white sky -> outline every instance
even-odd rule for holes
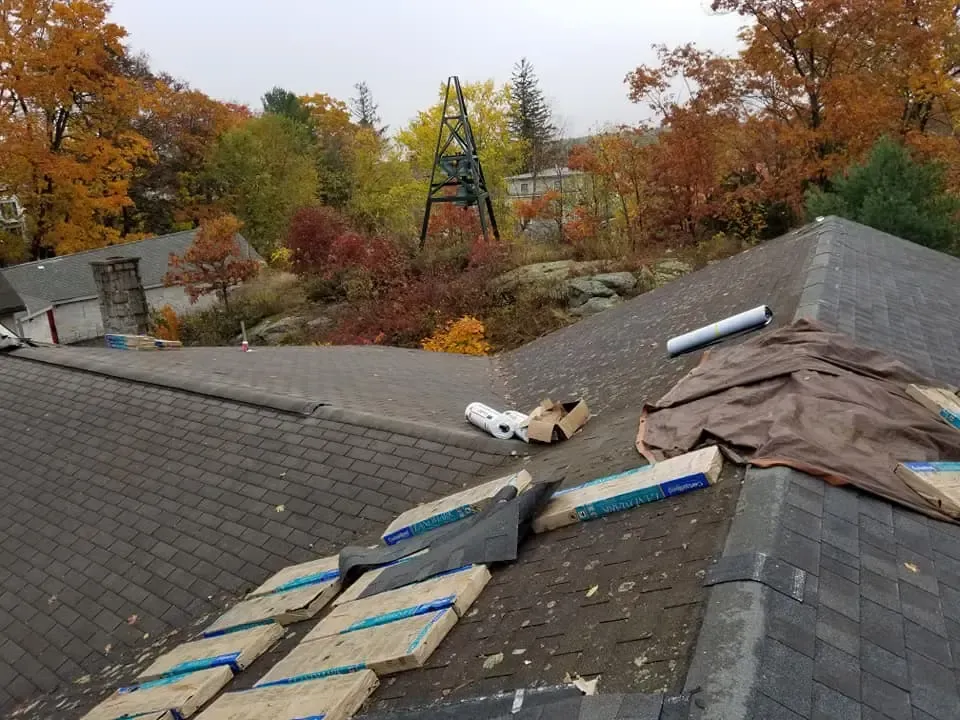
[[[451,74],[458,74],[462,81],[509,79],[513,64],[524,55],[532,62],[560,124],[568,136],[578,136],[605,124],[635,123],[647,115],[646,108],[629,103],[623,78],[630,69],[653,60],[652,43],[674,45],[690,42],[724,52],[735,50],[739,16],[715,16],[707,12],[708,0],[386,0],[113,0],[112,20],[127,28],[132,46],[149,54],[154,68],[167,71],[217,99],[246,103],[259,110],[261,94],[276,84],[300,94],[322,91],[347,101],[357,81],[368,82],[384,120],[394,131],[436,100],[437,87]]]

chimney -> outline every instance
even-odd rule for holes
[[[139,273],[139,257],[110,257],[102,261],[91,262],[95,281],[97,286],[105,334],[147,335],[149,327],[149,314],[145,293]]]

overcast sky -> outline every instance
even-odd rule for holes
[[[653,60],[652,43],[694,43],[720,51],[734,51],[740,17],[710,15],[706,0],[382,0],[114,0],[113,20],[128,29],[132,46],[149,54],[153,67],[167,71],[216,98],[260,107],[259,97],[276,84],[300,94],[322,91],[345,100],[354,95],[353,85],[362,79],[370,85],[384,122],[396,130],[435,100],[438,86],[448,75],[458,74],[463,81],[509,79],[513,64],[524,55],[532,62],[560,123],[569,137],[579,135],[606,124],[634,123],[643,118],[646,109],[628,102],[623,77],[636,65]]]

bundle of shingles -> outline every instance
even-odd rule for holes
[[[180,720],[190,717],[227,687],[232,678],[281,639],[285,625],[310,619],[328,609],[321,621],[250,690],[222,694],[199,716],[199,720],[251,720],[276,717],[348,720],[378,687],[378,678],[421,667],[480,594],[492,576],[483,561],[451,568],[449,556],[470,557],[458,540],[482,537],[488,526],[498,533],[511,523],[542,532],[710,485],[718,479],[723,460],[714,446],[653,465],[599,479],[574,488],[553,492],[553,485],[538,485],[523,471],[409,510],[396,519],[383,533],[384,546],[358,549],[283,569],[210,625],[199,639],[177,647],[147,668],[134,685],[116,691],[83,720],[115,720],[132,717],[148,720]],[[494,546],[494,554],[475,557],[509,558],[522,538],[515,526],[502,533],[507,542],[476,544]],[[341,595],[345,581],[352,581]]]

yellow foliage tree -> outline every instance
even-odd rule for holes
[[[469,82],[462,85],[468,113],[484,174],[502,228],[507,228],[512,224],[506,220],[510,209],[507,201],[505,177],[518,172],[522,162],[524,145],[512,138],[510,126],[511,94],[509,85],[497,86],[492,79],[481,82]],[[410,125],[397,134],[397,140],[404,152],[420,190],[421,206],[426,197],[442,115],[446,84],[440,86],[439,101],[428,109],[420,112]]]
[[[438,329],[433,335],[422,342],[423,349],[428,351],[454,353],[478,356],[488,355],[491,351],[491,346],[485,339],[485,326],[480,320],[471,316],[465,316],[457,320],[449,322],[442,329]]]

